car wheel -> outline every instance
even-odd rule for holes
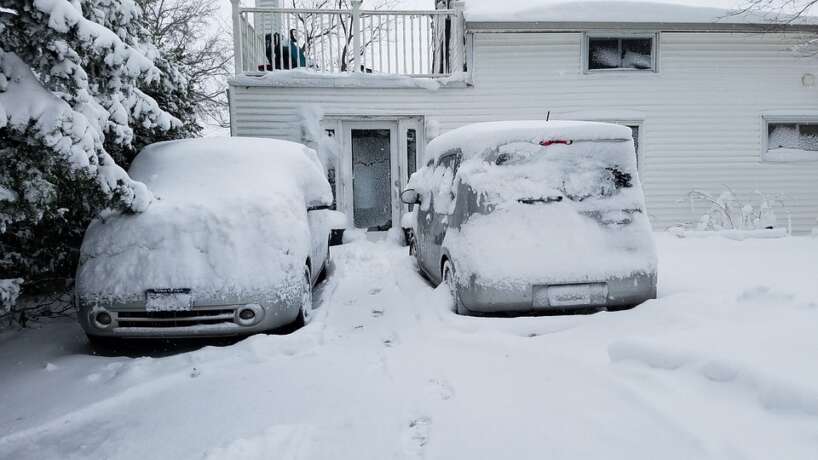
[[[331,259],[330,250],[328,245],[326,256],[324,263],[316,281],[316,284],[322,282],[326,279],[328,273],[328,269]]]
[[[443,283],[445,284],[453,300],[454,310],[457,314],[466,316],[470,313],[465,308],[461,302],[455,280],[455,272],[454,265],[448,260],[446,260],[443,265],[442,274]]]
[[[304,275],[302,278],[302,289],[299,312],[296,321],[296,325],[300,327],[309,324],[313,316],[312,312],[313,308],[312,301],[312,295],[311,272],[309,266],[304,266]]]

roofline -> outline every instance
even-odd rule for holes
[[[747,33],[780,33],[795,32],[818,33],[818,24],[751,24],[729,23],[682,23],[660,22],[585,22],[551,21],[466,21],[466,31],[473,32],[501,33],[506,32],[573,32],[611,30],[675,32],[715,32],[728,33],[732,32]]]

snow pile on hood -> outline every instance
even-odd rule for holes
[[[773,24],[791,19],[787,11],[775,12],[755,10],[751,11],[739,11],[707,6],[682,5],[680,0],[638,1],[577,1],[555,0],[508,0],[501,2],[494,0],[467,0],[466,5],[466,20],[478,22],[507,21],[592,22],[673,23],[703,24],[710,23],[733,24]],[[807,16],[795,19],[795,23],[816,23],[816,18]]]
[[[196,299],[217,300],[251,296],[274,300],[280,287],[290,285],[299,279],[311,246],[306,207],[332,203],[331,191],[315,152],[300,144],[277,140],[246,138],[205,138],[155,144],[142,151],[131,166],[130,175],[149,186],[158,199],[144,212],[136,215],[118,214],[103,217],[92,223],[85,237],[77,279],[77,288],[81,298],[120,301],[142,301],[146,289],[191,288]]]

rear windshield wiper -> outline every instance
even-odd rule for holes
[[[563,202],[563,196],[558,196],[554,197],[550,196],[549,197],[537,198],[529,198],[519,199],[518,202],[525,204],[545,204]]]

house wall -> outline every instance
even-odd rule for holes
[[[585,75],[581,61],[582,33],[475,33],[473,43],[473,87],[428,89],[231,87],[231,106],[234,135],[300,139],[299,108],[307,104],[318,104],[326,114],[401,114],[422,115],[439,123],[442,132],[472,122],[508,119],[545,118],[550,110],[553,118],[588,118],[633,121],[641,118],[640,143],[640,172],[647,196],[649,212],[657,229],[698,218],[706,208],[700,203],[693,214],[684,199],[693,188],[718,194],[725,184],[746,199],[756,191],[784,194],[795,231],[803,232],[814,226],[818,217],[818,162],[768,163],[760,161],[765,132],[762,115],[768,111],[818,114],[818,88],[801,84],[804,73],[818,73],[817,60],[795,56],[790,47],[805,40],[803,36],[773,34],[703,33],[663,33],[659,39],[658,73],[616,72]],[[786,214],[778,210],[779,224],[786,224]]]

